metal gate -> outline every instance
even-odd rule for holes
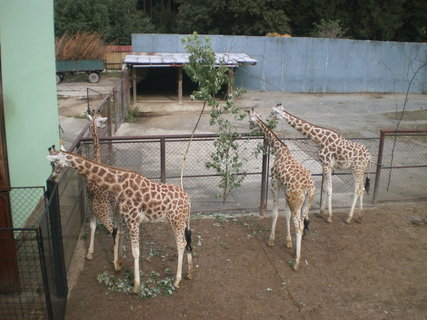
[[[65,313],[66,299],[68,290],[67,285],[62,242],[62,236],[59,206],[58,189],[56,185],[48,182],[47,198],[43,196],[33,213],[32,219],[28,220],[28,227],[18,228],[0,228],[0,242],[6,242],[10,246],[14,246],[16,255],[3,258],[0,264],[16,265],[10,272],[0,274],[0,282],[9,286],[2,285],[3,290],[0,294],[0,319],[15,320],[24,320],[63,319]],[[26,194],[35,188],[19,188],[20,193]]]

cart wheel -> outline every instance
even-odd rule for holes
[[[56,84],[58,84],[62,82],[64,78],[64,74],[60,73],[56,73]]]
[[[99,81],[100,77],[98,73],[94,72],[90,72],[92,73],[89,73],[89,78],[88,76],[89,82],[94,83],[100,82]]]

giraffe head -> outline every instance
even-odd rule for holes
[[[71,166],[70,165],[70,164],[66,158],[66,154],[62,152],[66,150],[64,149],[63,145],[59,151],[56,150],[55,145],[52,145],[52,146],[48,148],[49,152],[49,156],[47,156],[47,159],[51,162],[52,170],[52,177],[55,178],[60,174],[63,169],[63,168]]]
[[[92,125],[97,128],[104,128],[105,126],[105,124],[108,118],[106,117],[101,117],[101,115],[99,111],[95,112],[93,109],[92,111],[88,111],[88,112],[87,116]]]
[[[259,120],[259,116],[256,112],[255,114],[254,108],[250,108],[252,109],[249,112],[248,110],[249,124],[250,125],[249,127],[251,131],[255,129],[256,128],[258,128],[257,123],[258,118]]]
[[[273,116],[277,117],[281,119],[285,119],[284,116],[285,111],[284,106],[280,103],[274,107],[272,108],[272,112]]]

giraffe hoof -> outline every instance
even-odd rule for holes
[[[290,239],[288,242],[287,240],[286,248],[292,248],[292,242]]]
[[[332,218],[327,218],[327,220],[325,220],[329,223],[332,223]]]
[[[114,268],[116,273],[120,272],[122,268],[122,261],[120,260],[116,263],[118,264],[114,264]]]
[[[135,294],[138,294],[140,292],[139,287],[140,286],[136,287],[134,286],[133,290],[131,291]]]
[[[93,259],[93,255],[88,253],[85,258],[87,259],[85,260],[89,260],[89,261]]]
[[[193,277],[191,273],[189,273],[186,275],[186,279],[191,280],[193,279]]]
[[[348,224],[352,223],[351,222],[351,218],[348,218],[348,220],[347,218],[345,222]]]
[[[179,281],[175,281],[174,283],[174,287],[178,289],[179,287],[180,289],[179,285]]]
[[[359,218],[355,219],[355,222],[360,224],[361,222],[362,224],[362,219],[363,221],[362,217],[357,217]]]
[[[273,239],[269,239],[267,243],[267,246],[272,247],[275,245],[275,240]]]
[[[292,268],[294,271],[298,271],[299,267],[299,264],[295,262],[292,264]]]

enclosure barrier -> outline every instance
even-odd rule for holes
[[[17,320],[63,319],[65,312],[67,289],[66,275],[63,257],[62,237],[57,188],[53,187],[48,191],[49,199],[44,198],[44,187],[37,187],[43,190],[39,205],[35,208],[30,221],[31,227],[17,228],[0,228],[0,239],[2,248],[6,241],[8,246],[14,246],[16,254],[0,260],[0,264],[5,264],[9,266],[9,272],[0,274],[0,279],[2,290],[0,294],[0,319]],[[35,188],[11,188],[14,192],[25,194],[33,192]],[[19,211],[14,213],[19,216]]]
[[[426,147],[427,139],[427,130],[381,130],[380,135],[379,149],[376,167],[376,172],[375,189],[373,199],[374,203],[378,201],[385,201],[408,200],[427,199],[427,151]]]
[[[30,218],[25,220],[22,228],[0,229],[0,244],[15,247],[16,257],[0,263],[12,266],[7,274],[1,274],[0,282],[9,284],[7,290],[0,292],[0,319],[62,319],[65,311],[67,289],[66,275],[82,226],[90,213],[85,181],[74,169],[66,169],[54,183],[48,180],[46,198],[39,195],[40,201]],[[227,200],[223,201],[218,185],[220,177],[205,166],[213,150],[213,142],[217,135],[195,135],[190,147],[184,172],[184,187],[191,197],[193,214],[200,212],[258,212],[262,215],[272,207],[269,191],[270,170],[274,157],[270,155],[267,144],[263,137],[244,135],[240,136],[238,152],[240,157],[245,159],[241,174],[246,176],[241,186],[233,190]],[[366,145],[376,161],[377,171],[369,170],[374,186],[374,192],[365,198],[367,205],[372,205],[373,201],[425,199],[427,186],[427,159],[426,154],[427,130],[415,131],[382,131],[380,139],[353,139]],[[101,162],[122,168],[136,171],[153,180],[179,185],[181,163],[190,135],[178,135],[127,137],[107,137],[110,131],[108,127],[101,131]],[[296,158],[310,170],[317,187],[317,195],[321,194],[322,170],[316,158],[317,148],[308,139],[284,139]],[[333,208],[349,208],[353,195],[353,179],[350,171],[333,172]],[[29,194],[25,187],[11,191],[13,201],[24,201],[23,205],[15,204],[16,211],[12,214],[19,219],[18,211],[27,212]],[[76,152],[92,158],[92,140],[85,132],[73,147]],[[319,208],[319,195],[312,208]],[[35,194],[44,194],[44,187]],[[255,154],[256,149],[267,151]],[[281,208],[285,207],[282,199]]]
[[[274,157],[270,156],[269,147],[263,137],[242,134],[238,141],[239,147],[236,152],[241,159],[245,159],[240,175],[245,176],[241,186],[232,190],[228,198],[224,201],[221,190],[218,186],[221,178],[214,170],[206,168],[206,162],[210,160],[210,156],[214,149],[213,142],[218,135],[212,134],[195,135],[190,147],[185,166],[183,180],[184,188],[190,196],[192,203],[192,212],[258,212],[262,215],[272,208],[272,201],[269,196],[269,190],[270,170]],[[106,137],[100,138],[101,150],[101,162],[117,167],[135,171],[150,179],[171,184],[180,185],[180,173],[183,153],[186,148],[190,135],[152,135],[148,136]],[[317,188],[317,193],[321,194],[323,174],[321,165],[316,159],[317,147],[305,138],[284,140],[296,158],[306,166],[311,172]],[[348,208],[353,198],[353,180],[351,171],[334,172],[333,177],[334,194],[333,199],[335,208]],[[361,138],[356,140],[366,145],[371,151],[375,159],[377,155],[378,145],[378,138]],[[89,157],[92,153],[92,140],[85,137],[82,141],[82,154]],[[317,197],[312,209],[320,208],[320,197]],[[372,203],[372,193],[366,197],[368,205]],[[375,171],[370,171],[371,178],[375,176]],[[266,153],[259,152],[255,150],[266,150]],[[282,198],[281,209],[285,205]]]

